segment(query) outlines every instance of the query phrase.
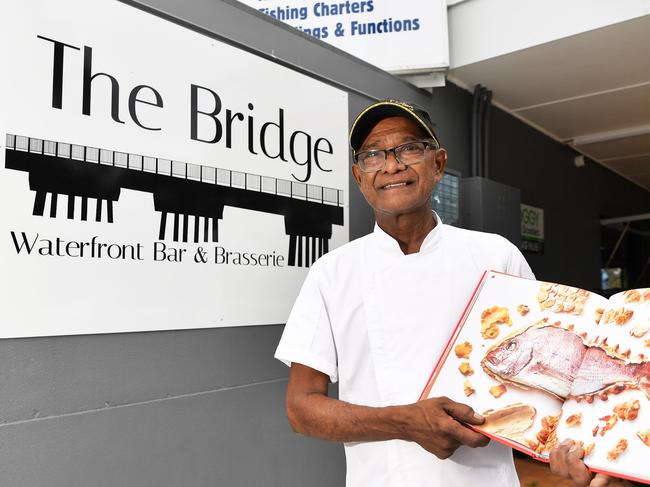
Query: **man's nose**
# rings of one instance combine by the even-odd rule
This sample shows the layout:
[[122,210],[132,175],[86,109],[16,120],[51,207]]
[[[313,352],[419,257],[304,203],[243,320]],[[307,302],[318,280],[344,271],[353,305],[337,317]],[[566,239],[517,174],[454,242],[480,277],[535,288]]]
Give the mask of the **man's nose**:
[[384,168],[384,172],[391,174],[395,173],[401,170],[405,169],[406,166],[397,160],[394,151],[390,151],[387,155],[386,163]]

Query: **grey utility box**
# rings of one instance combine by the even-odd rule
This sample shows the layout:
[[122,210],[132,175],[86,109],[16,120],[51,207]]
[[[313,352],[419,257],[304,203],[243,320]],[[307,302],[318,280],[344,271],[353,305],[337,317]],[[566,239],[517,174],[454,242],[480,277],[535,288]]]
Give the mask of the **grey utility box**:
[[520,189],[513,187],[481,177],[471,177],[463,179],[461,184],[462,206],[462,224],[464,228],[498,234],[506,238],[520,249],[521,247],[521,211],[520,207],[521,199]]

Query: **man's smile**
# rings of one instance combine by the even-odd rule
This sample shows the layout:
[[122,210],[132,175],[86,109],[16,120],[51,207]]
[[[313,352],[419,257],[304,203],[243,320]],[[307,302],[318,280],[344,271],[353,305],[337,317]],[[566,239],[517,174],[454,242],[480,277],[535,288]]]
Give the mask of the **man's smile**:
[[386,190],[400,188],[405,187],[412,184],[414,182],[412,181],[394,181],[396,182],[391,182],[383,185],[378,189],[382,190]]

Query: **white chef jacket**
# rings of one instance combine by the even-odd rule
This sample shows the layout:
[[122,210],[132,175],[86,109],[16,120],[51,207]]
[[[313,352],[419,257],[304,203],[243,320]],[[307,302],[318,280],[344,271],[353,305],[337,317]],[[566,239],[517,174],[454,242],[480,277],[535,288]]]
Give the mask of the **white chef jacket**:
[[[350,403],[369,406],[389,406],[416,402],[479,280],[485,270],[495,270],[534,279],[532,271],[517,248],[501,236],[445,226],[436,214],[437,225],[424,240],[418,253],[404,255],[396,240],[375,225],[374,232],[330,252],[314,263],[294,305],[275,355],[286,363],[297,362],[327,374],[333,383],[339,381],[339,398]],[[496,442],[478,450],[462,446],[448,459],[442,461],[413,442],[393,440],[387,441],[345,443],[347,466],[346,487],[495,486],[519,486],[510,449]]]

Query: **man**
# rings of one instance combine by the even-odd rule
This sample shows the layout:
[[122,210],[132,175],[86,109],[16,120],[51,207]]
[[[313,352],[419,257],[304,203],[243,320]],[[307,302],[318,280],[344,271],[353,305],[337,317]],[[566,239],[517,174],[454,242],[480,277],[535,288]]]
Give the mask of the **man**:
[[[330,252],[314,264],[297,299],[275,355],[291,366],[287,397],[287,415],[296,432],[345,443],[348,487],[418,486],[519,485],[510,450],[496,442],[487,446],[488,439],[465,426],[481,424],[484,419],[467,406],[443,397],[416,402],[436,361],[440,356],[465,305],[484,270],[491,269],[531,278],[533,273],[517,248],[500,236],[464,230],[444,225],[431,209],[431,192],[443,176],[448,153],[439,146],[429,114],[417,107],[391,100],[372,104],[357,117],[350,130],[350,142],[354,153],[353,176],[376,217],[374,232]],[[339,400],[327,397],[328,383],[339,381]]]

